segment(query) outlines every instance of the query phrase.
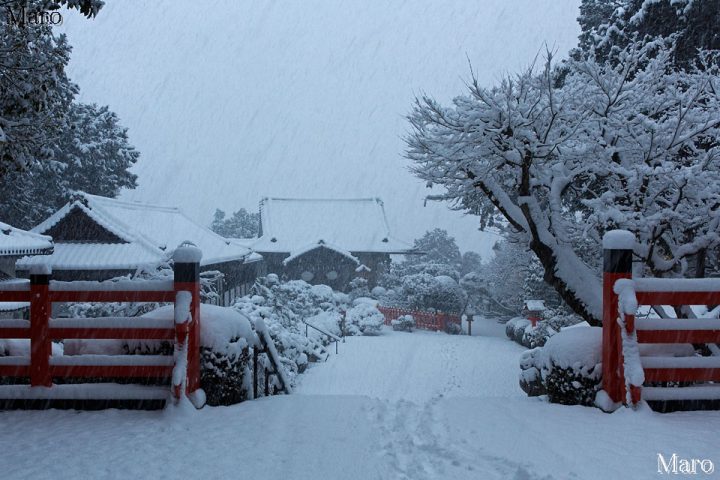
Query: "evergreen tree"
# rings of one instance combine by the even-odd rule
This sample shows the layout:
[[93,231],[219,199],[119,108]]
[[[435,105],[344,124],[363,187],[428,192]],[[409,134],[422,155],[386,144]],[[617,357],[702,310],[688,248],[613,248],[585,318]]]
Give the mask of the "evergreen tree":
[[259,234],[260,217],[258,213],[248,212],[246,209],[242,208],[232,214],[231,218],[226,218],[226,213],[222,210],[216,208],[210,228],[216,233],[222,236],[230,238],[256,238]]
[[[57,143],[67,126],[66,115],[77,90],[77,86],[70,82],[65,72],[71,50],[65,35],[55,36],[50,25],[17,25],[7,20],[0,23],[0,178],[8,172],[23,170],[38,162],[51,160]],[[104,3],[98,0],[78,0],[36,1],[19,0],[2,3],[3,8],[19,14],[23,7],[29,12],[58,8],[62,5],[79,10],[88,17],[95,16]]]
[[120,125],[118,117],[106,107],[101,107],[94,104],[72,104],[68,111],[66,121],[67,127],[53,146],[52,161],[39,162],[28,169],[10,172],[0,179],[0,189],[5,193],[0,199],[0,209],[3,221],[22,228],[31,228],[62,206],[73,191],[80,190],[93,194],[110,197],[116,197],[122,188],[135,188],[137,176],[128,171],[140,155],[128,142],[127,130]]
[[673,50],[673,62],[676,67],[686,69],[692,66],[703,66],[699,59],[699,50],[720,50],[720,0],[581,0],[579,21],[581,28],[579,49],[574,52],[576,59],[592,52],[600,62],[615,59],[627,46],[636,41],[648,42],[657,39],[676,38]]
[[460,273],[461,277],[469,273],[474,272],[478,272],[482,269],[483,265],[482,259],[481,255],[475,252],[471,251],[467,251],[462,254]]
[[[454,238],[450,236],[446,230],[437,228],[427,232],[422,237],[414,241],[414,249],[423,253],[420,255],[413,255],[407,256],[404,265],[415,273],[419,273],[428,269],[445,271],[443,272],[432,272],[436,275],[441,274],[452,276],[457,279],[462,263],[462,256]],[[452,271],[456,272],[453,274],[448,274]]]

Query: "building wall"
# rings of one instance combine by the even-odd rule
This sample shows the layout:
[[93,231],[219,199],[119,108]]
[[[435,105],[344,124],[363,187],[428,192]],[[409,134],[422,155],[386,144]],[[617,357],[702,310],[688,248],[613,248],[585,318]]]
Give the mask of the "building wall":
[[15,277],[15,263],[19,257],[13,256],[0,256],[0,279],[7,277]]
[[79,243],[91,241],[97,243],[127,243],[122,239],[98,224],[79,208],[75,207],[63,218],[49,229],[41,233],[51,236],[55,242],[75,243]]
[[[347,291],[349,282],[354,278],[359,276],[367,279],[371,288],[377,285],[379,276],[390,261],[389,255],[378,253],[352,253],[357,257],[361,264],[366,266],[371,270],[367,272],[355,272],[359,265],[340,253],[326,248],[318,248],[298,257],[287,265],[283,265],[283,259],[288,257],[290,253],[262,253],[266,263],[268,273],[276,273],[281,279],[288,280],[303,279],[303,272],[311,272],[313,276],[309,283],[330,285],[334,290]],[[328,278],[328,274],[333,271],[337,273],[337,278],[333,279]]]

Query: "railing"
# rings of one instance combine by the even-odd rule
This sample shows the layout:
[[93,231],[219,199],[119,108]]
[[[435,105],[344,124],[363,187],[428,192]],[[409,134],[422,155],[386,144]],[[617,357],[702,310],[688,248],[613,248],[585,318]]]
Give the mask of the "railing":
[[450,323],[461,325],[461,320],[460,316],[448,314],[440,312],[426,312],[392,307],[378,306],[378,310],[382,313],[385,319],[385,324],[390,326],[393,320],[405,315],[411,315],[415,321],[417,328],[439,331],[445,331]]
[[615,231],[608,234],[604,240],[603,316],[603,388],[613,402],[635,405],[643,399],[650,401],[720,401],[720,386],[711,384],[687,387],[671,387],[643,386],[648,383],[678,382],[682,384],[720,381],[720,356],[707,357],[641,356],[639,344],[689,344],[720,343],[720,320],[712,318],[636,318],[639,305],[653,306],[720,305],[720,279],[676,279],[632,278],[632,249],[635,239],[630,232]]
[[[180,247],[175,251],[174,281],[62,282],[52,281],[50,269],[38,269],[31,271],[29,281],[17,281],[0,284],[0,302],[30,302],[30,320],[0,320],[0,339],[30,339],[30,356],[0,357],[0,377],[15,377],[22,383],[23,378],[29,379],[30,385],[0,385],[0,399],[41,398],[39,391],[31,391],[32,387],[48,387],[44,395],[47,399],[76,395],[89,400],[95,392],[107,399],[111,384],[103,390],[96,385],[82,392],[73,385],[54,385],[52,379],[87,378],[150,378],[170,380],[173,395],[178,398],[185,392],[192,400],[199,387],[200,368],[199,347],[200,322],[199,271],[200,251],[193,247]],[[81,318],[51,318],[52,304],[70,302],[142,302],[175,303],[175,321],[125,317]],[[165,340],[174,342],[174,356],[154,355],[81,355],[51,356],[52,341],[66,339],[112,339]],[[150,396],[158,397],[156,391]]]
[[305,333],[307,338],[309,335],[309,327],[328,337],[330,341],[335,343],[336,354],[338,354],[338,344],[341,340],[345,344],[345,340],[344,335],[342,338],[323,330],[312,324],[303,319],[302,322],[306,325]]
[[271,376],[275,376],[280,384],[280,390],[287,394],[291,394],[291,386],[280,363],[280,358],[270,335],[265,324],[261,318],[255,321],[255,330],[258,338],[259,346],[255,346],[253,350],[253,398],[258,398],[261,379],[260,374],[260,355],[264,354],[267,362],[263,362],[263,372],[262,381],[264,384],[264,396],[270,396],[270,380]]

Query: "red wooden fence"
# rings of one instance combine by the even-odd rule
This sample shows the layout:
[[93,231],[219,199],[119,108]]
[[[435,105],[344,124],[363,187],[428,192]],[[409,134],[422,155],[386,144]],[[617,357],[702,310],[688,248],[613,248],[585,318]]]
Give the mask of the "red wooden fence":
[[391,307],[378,306],[378,310],[385,316],[385,325],[390,325],[393,320],[405,315],[411,315],[415,321],[417,328],[439,331],[445,331],[450,322],[461,326],[461,320],[460,316],[437,312],[438,313],[420,311]]
[[[0,284],[0,302],[28,302],[30,306],[30,320],[0,320],[0,339],[30,339],[30,357],[0,357],[0,377],[28,377],[31,387],[50,387],[47,398],[53,398],[53,378],[147,378],[172,379],[173,393],[179,399],[183,388],[189,396],[199,389],[199,347],[200,317],[199,250],[193,247],[179,247],[175,252],[174,281],[83,282],[63,282],[51,281],[51,271],[32,270],[29,281],[16,281]],[[144,302],[175,303],[175,322],[141,318],[51,318],[52,304],[69,302]],[[159,355],[81,355],[51,356],[52,341],[64,339],[122,339],[174,341],[175,356]],[[37,398],[37,392],[32,392],[28,398]]]
[[639,305],[664,305],[671,306],[694,305],[720,305],[720,284],[718,279],[676,279],[632,278],[632,246],[635,240],[631,233],[615,231],[607,235],[604,241],[603,313],[603,388],[613,402],[636,405],[641,399],[664,401],[668,400],[715,401],[720,400],[720,386],[711,384],[691,387],[642,387],[645,382],[697,382],[720,381],[720,357],[642,357],[637,344],[691,344],[720,343],[720,319],[635,318]]

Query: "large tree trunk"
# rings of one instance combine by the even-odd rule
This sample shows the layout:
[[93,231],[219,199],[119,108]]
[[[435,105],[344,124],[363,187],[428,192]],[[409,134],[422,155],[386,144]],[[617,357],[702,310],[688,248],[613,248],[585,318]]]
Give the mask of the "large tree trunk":
[[566,281],[562,279],[556,274],[557,260],[551,248],[534,239],[530,244],[530,248],[535,254],[543,266],[544,272],[543,278],[545,282],[552,286],[558,293],[563,300],[576,314],[580,316],[592,326],[602,326],[602,318],[596,318],[582,301],[578,297],[575,291],[570,288]]

